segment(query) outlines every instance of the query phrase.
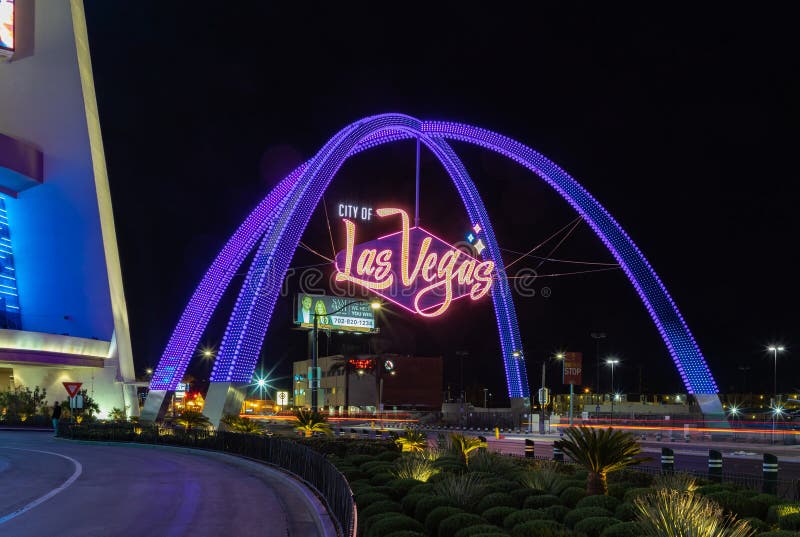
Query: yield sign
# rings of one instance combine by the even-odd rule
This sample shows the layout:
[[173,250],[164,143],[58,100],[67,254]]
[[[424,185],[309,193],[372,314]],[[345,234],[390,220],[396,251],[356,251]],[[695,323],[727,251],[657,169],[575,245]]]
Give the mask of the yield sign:
[[78,392],[83,383],[80,382],[63,382],[63,384],[70,397],[74,397]]

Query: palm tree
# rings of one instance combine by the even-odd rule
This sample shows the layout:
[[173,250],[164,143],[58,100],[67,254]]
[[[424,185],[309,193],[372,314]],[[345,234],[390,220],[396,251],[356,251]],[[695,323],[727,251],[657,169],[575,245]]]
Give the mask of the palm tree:
[[476,437],[466,436],[461,434],[453,433],[450,436],[450,449],[461,457],[468,466],[469,460],[469,456],[478,449],[487,447],[487,442]]
[[423,452],[427,447],[427,436],[422,432],[407,428],[403,436],[401,436],[395,439],[395,443],[398,444],[403,452]]
[[595,429],[584,426],[567,428],[564,433],[566,438],[554,443],[555,447],[560,447],[565,454],[588,471],[587,486],[588,495],[607,494],[607,474],[639,463],[647,459],[637,459],[633,457],[640,453],[641,449],[631,433],[616,431],[611,428],[603,429]]
[[309,410],[300,409],[295,414],[295,426],[296,430],[303,433],[306,437],[310,437],[313,433],[318,432],[327,435],[333,434],[324,416],[318,412],[314,412]]
[[221,420],[231,431],[250,434],[259,434],[264,432],[264,428],[258,421],[233,414],[226,414]]
[[208,417],[207,417],[198,411],[188,410],[181,413],[180,416],[175,419],[176,423],[183,426],[187,429],[203,428],[207,428],[211,427],[211,423]]

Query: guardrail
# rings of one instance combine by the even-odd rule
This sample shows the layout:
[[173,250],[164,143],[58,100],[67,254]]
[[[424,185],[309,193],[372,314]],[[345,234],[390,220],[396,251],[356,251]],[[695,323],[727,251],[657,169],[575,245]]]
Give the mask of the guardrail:
[[287,439],[257,435],[200,429],[187,429],[125,423],[77,425],[61,423],[59,427],[59,436],[79,440],[123,442],[178,446],[217,451],[238,455],[273,465],[293,474],[314,488],[323,501],[343,536],[351,537],[355,535],[357,520],[355,504],[352,491],[345,477],[320,453]]

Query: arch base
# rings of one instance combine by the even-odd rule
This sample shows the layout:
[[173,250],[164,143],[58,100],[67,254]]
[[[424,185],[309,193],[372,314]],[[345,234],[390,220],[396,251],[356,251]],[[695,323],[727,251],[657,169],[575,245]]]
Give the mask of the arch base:
[[151,390],[148,392],[143,410],[141,411],[140,422],[154,423],[162,420],[166,412],[171,396],[174,392],[166,390]]
[[208,418],[215,429],[218,428],[221,420],[224,415],[229,414],[238,416],[240,414],[247,392],[248,383],[218,382],[211,382],[206,396],[203,410],[203,414]]

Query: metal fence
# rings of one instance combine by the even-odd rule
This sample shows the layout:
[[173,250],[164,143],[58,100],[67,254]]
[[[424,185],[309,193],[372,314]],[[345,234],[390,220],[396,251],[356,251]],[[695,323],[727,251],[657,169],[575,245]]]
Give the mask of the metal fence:
[[268,463],[291,473],[304,481],[316,490],[331,514],[342,536],[351,537],[355,535],[356,525],[356,512],[352,491],[345,477],[322,454],[288,439],[213,430],[172,428],[155,425],[121,424],[59,425],[59,436],[80,440],[130,442],[187,447],[225,452]]

